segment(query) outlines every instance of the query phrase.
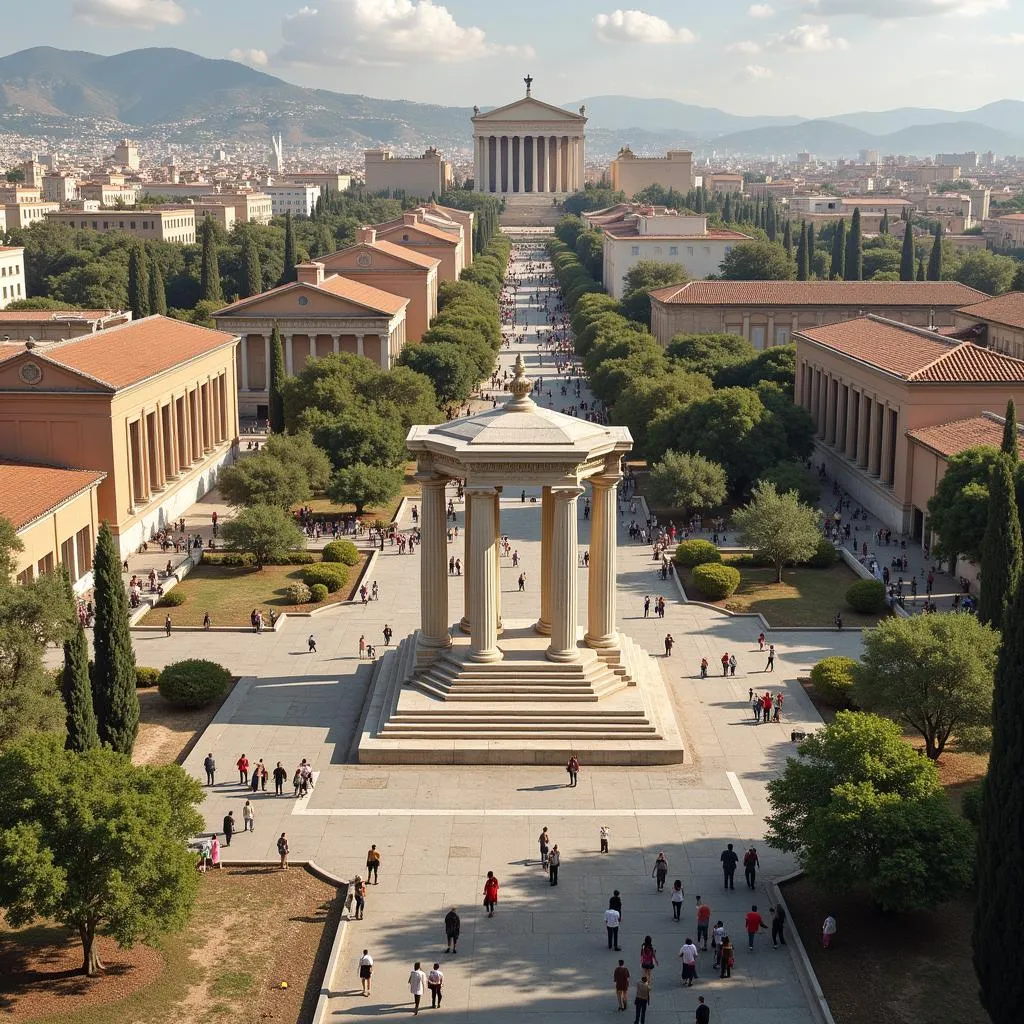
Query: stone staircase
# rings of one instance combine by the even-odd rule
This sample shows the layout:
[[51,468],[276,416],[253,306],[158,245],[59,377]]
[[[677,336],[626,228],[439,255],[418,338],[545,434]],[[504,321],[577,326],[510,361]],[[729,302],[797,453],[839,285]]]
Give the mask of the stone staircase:
[[527,194],[510,194],[505,196],[505,207],[499,216],[499,222],[502,228],[521,226],[554,226],[563,216],[561,205],[553,202],[551,196]]

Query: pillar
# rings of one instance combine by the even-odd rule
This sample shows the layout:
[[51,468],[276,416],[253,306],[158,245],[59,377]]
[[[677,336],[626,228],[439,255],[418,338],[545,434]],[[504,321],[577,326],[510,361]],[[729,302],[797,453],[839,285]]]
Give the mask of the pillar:
[[892,481],[893,457],[893,418],[892,411],[886,405],[882,409],[881,450],[880,467],[881,483],[888,484]]
[[526,192],[525,185],[525,138],[521,134],[518,138],[518,151],[516,160],[518,177],[518,187],[514,190],[521,193]]
[[497,596],[498,586],[495,551],[497,546],[494,524],[493,504],[495,491],[493,487],[475,487],[466,489],[466,499],[473,507],[468,546],[471,550],[470,575],[471,606],[473,610],[470,626],[470,648],[469,659],[476,662],[492,662],[501,660],[502,655],[497,646]]
[[560,192],[565,191],[561,164],[562,154],[562,142],[561,137],[555,135],[554,140],[554,164],[555,168],[554,175],[554,191]]
[[829,377],[827,385],[826,400],[825,431],[825,442],[830,445],[835,443],[836,437],[836,399],[837,383],[834,378]]
[[364,355],[364,333],[356,333],[357,355],[361,357]]
[[616,646],[616,539],[617,519],[616,512],[618,473],[601,475],[591,478],[593,496],[590,519],[591,525],[590,556],[588,574],[588,627],[584,640],[591,648],[608,648]]
[[809,409],[816,428],[820,426],[819,412],[820,384],[820,372],[815,368],[811,368],[810,404]]
[[512,136],[504,136],[506,142],[504,163],[505,165],[505,188],[501,191],[511,192],[513,184],[512,159],[512,153],[513,149],[512,140]]
[[[293,336],[289,334],[284,337],[285,361],[285,367],[287,375],[293,375],[294,371],[293,366]],[[268,370],[268,390],[269,388],[269,368]]]
[[581,486],[553,487],[554,511],[551,570],[551,642],[546,652],[546,658],[559,663],[579,660],[577,644],[578,584],[577,553],[578,546],[577,499],[582,492]]
[[868,438],[868,470],[871,475],[876,476],[880,474],[880,445],[878,441],[880,430],[880,416],[882,407],[879,402],[870,399],[870,416]]
[[480,192],[481,178],[481,141],[479,137],[474,136],[474,169],[473,173],[474,179],[474,189]]
[[340,334],[331,334],[332,339],[333,353],[338,355],[340,351]]
[[240,357],[242,382],[241,383],[242,389],[248,391],[250,386],[249,381],[248,354],[248,333],[242,336],[240,343]]
[[541,191],[542,171],[540,136],[534,136],[532,141],[533,151],[533,163],[534,167],[533,176],[533,190],[536,194]]
[[421,646],[433,649],[443,649],[452,645],[449,633],[445,487],[445,478],[426,472],[421,472],[415,477],[421,484],[420,525],[420,566]]
[[859,394],[852,387],[848,389],[846,414],[845,447],[845,456],[849,459],[854,459],[856,455],[857,439],[856,435],[857,415],[857,404],[859,400]]
[[310,358],[316,358],[316,334],[315,332],[308,335],[309,349],[309,354]]
[[868,464],[869,419],[871,400],[865,393],[861,392],[860,397],[860,410],[858,423],[856,457],[858,466],[866,469]]
[[554,517],[554,503],[551,486],[544,486],[542,490],[541,505],[541,556],[540,579],[540,616],[534,628],[537,633],[543,635],[551,635],[551,579],[552,541]]
[[464,539],[462,565],[463,585],[464,590],[463,599],[463,615],[459,624],[460,631],[469,634],[471,626],[471,616],[470,612],[472,605],[471,580],[470,574],[471,550],[470,540],[471,530],[472,504],[467,493],[465,497],[464,525],[463,533]]
[[501,614],[501,550],[500,545],[501,531],[500,500],[502,488],[496,486],[493,501],[493,510],[495,543],[494,547],[495,575],[495,593],[496,597],[495,606],[495,615],[496,629],[499,635],[503,629]]
[[271,334],[266,332],[263,336],[264,340],[265,358],[265,378],[264,389],[269,393],[270,387],[271,365]]

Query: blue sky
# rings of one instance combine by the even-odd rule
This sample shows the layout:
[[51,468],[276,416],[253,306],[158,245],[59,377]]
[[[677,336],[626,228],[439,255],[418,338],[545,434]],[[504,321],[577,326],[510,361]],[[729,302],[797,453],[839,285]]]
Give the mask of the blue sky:
[[144,46],[176,46],[212,57],[232,57],[298,84],[384,97],[456,104],[501,104],[518,96],[525,73],[535,77],[534,95],[555,102],[608,93],[670,98],[745,113],[820,115],[903,106],[937,106],[965,110],[999,98],[1024,98],[1024,0],[739,0],[636,0],[635,7],[581,0],[155,0],[35,0],[17,3],[16,31],[3,34],[9,50],[46,45],[108,53]]

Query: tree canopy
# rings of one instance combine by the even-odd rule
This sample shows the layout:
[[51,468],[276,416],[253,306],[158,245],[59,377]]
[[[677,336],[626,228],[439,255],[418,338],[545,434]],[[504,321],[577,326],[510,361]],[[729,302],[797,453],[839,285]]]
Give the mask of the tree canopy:
[[293,550],[305,548],[305,536],[289,513],[277,505],[258,504],[241,509],[234,518],[227,520],[220,529],[225,547],[229,550],[253,554],[258,570],[269,562],[281,558]]
[[811,506],[802,503],[796,491],[779,493],[774,483],[763,480],[754,485],[749,503],[734,513],[734,522],[739,531],[741,541],[772,562],[776,570],[777,582],[781,582],[784,564],[806,561],[815,553],[821,534],[821,513]]
[[701,455],[668,450],[661,460],[651,465],[646,490],[647,498],[656,508],[678,510],[687,518],[696,513],[705,513],[718,508],[725,500],[727,492],[727,480],[725,469]]
[[781,244],[768,242],[752,241],[737,244],[726,255],[721,264],[721,277],[726,280],[792,280],[795,276],[796,270],[794,262]]

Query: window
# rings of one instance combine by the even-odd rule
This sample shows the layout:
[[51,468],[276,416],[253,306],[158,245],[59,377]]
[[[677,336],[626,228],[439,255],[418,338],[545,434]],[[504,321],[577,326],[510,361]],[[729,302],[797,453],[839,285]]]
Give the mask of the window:
[[640,256],[640,248],[637,244],[631,247],[631,256]]
[[687,255],[689,256],[693,256],[694,254],[694,247],[692,246],[687,246]]
[[135,230],[136,228],[136,222],[131,220],[130,225],[131,230]]
[[776,327],[775,332],[775,345],[785,345],[789,343],[790,328],[784,327]]
[[669,246],[669,256],[679,256],[679,246]]
[[654,246],[654,252],[655,256],[661,256],[663,253],[662,246]]

